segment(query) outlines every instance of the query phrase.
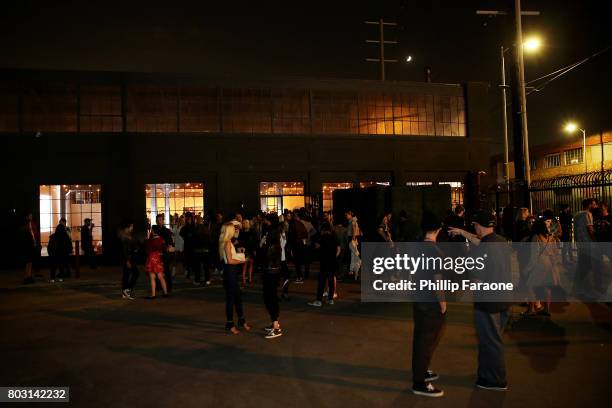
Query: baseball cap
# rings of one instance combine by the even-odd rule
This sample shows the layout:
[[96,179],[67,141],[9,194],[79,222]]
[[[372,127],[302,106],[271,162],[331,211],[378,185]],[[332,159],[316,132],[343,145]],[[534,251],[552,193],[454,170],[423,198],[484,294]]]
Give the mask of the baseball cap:
[[473,223],[477,223],[484,227],[491,227],[496,226],[496,220],[494,216],[491,212],[482,210],[477,210],[473,215],[471,219]]

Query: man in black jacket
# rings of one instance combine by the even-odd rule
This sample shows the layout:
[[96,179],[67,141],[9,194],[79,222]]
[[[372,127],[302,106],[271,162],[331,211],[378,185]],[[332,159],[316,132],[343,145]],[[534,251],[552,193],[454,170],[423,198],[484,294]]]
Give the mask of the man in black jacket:
[[81,234],[81,247],[90,266],[90,268],[94,269],[96,268],[95,261],[95,255],[93,243],[93,232],[94,224],[92,223],[90,218],[85,218],[84,223],[80,230]]
[[[511,303],[504,301],[512,296],[499,293],[487,294],[475,291],[474,316],[475,328],[479,342],[478,353],[478,377],[476,387],[489,390],[502,391],[507,389],[503,336],[505,325],[508,319],[508,313]],[[472,221],[476,235],[470,233],[460,229],[450,229],[452,233],[462,235],[476,246],[470,252],[470,256],[474,258],[482,257],[486,258],[485,267],[480,271],[474,270],[470,277],[471,281],[490,283],[503,283],[512,282],[511,261],[511,251],[506,238],[495,234],[496,219],[492,214],[481,210],[473,214]]]

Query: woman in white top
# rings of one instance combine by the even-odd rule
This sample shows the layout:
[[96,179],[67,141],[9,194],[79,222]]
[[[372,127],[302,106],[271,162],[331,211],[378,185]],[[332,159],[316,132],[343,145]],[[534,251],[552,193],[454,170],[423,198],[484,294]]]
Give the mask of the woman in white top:
[[[240,223],[236,221],[232,221],[222,225],[219,240],[219,254],[223,264],[223,284],[226,296],[226,302],[225,306],[226,312],[226,324],[225,328],[233,334],[238,334],[240,327],[248,331],[251,327],[246,322],[244,315],[241,290],[239,283],[242,272],[242,266],[245,262],[245,257],[243,252],[237,252],[232,240],[238,237],[240,227]],[[238,317],[238,323],[234,326],[234,308]]]

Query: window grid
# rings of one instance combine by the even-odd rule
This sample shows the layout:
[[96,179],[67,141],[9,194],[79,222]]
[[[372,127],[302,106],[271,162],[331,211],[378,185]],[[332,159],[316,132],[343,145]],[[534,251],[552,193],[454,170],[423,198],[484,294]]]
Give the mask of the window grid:
[[146,215],[147,219],[151,225],[155,224],[156,215],[160,214],[164,214],[164,225],[170,227],[170,217],[176,214],[181,215],[187,212],[190,212],[195,214],[204,213],[204,184],[188,182],[186,183],[170,183],[148,184],[145,187],[146,205]]
[[557,154],[553,154],[545,156],[544,163],[544,168],[550,168],[559,167],[560,165],[560,153],[555,153]]
[[573,149],[564,151],[564,156],[565,164],[566,166],[570,165],[583,163],[583,147]]
[[[41,185],[39,189],[39,223],[42,251],[42,256],[48,256],[47,248],[50,236],[55,230],[61,218],[66,219],[70,237],[73,241],[81,241],[80,231],[86,217],[91,219],[94,226],[92,231],[94,251],[98,254],[102,253],[102,218],[101,185]],[[79,252],[83,253],[79,244]]]

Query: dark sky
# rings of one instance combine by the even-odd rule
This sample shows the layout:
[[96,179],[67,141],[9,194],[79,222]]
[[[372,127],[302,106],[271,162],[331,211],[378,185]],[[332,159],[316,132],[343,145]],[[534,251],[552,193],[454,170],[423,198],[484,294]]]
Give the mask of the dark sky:
[[[365,39],[377,37],[376,26],[366,26],[363,21],[381,17],[398,23],[398,28],[387,28],[387,39],[399,40],[399,46],[388,46],[388,57],[403,60],[406,55],[413,55],[412,64],[402,62],[388,65],[388,80],[422,80],[424,67],[431,66],[435,82],[485,81],[492,84],[491,114],[496,119],[499,115],[499,46],[504,40],[504,17],[478,17],[474,10],[501,8],[504,1],[435,0],[431,1],[373,1],[362,5],[344,1],[312,2],[210,2],[201,0],[165,2],[32,1],[10,2],[0,13],[0,66],[5,67],[161,72],[192,72],[213,75],[236,75],[250,77],[291,76],[378,79],[379,65],[363,61],[367,57],[377,57],[377,46],[365,44]],[[610,96],[612,89],[612,50],[552,83],[544,90],[528,97],[530,140],[533,145],[566,137],[559,129],[566,119],[576,119],[589,133],[612,128]],[[612,43],[612,34],[602,1],[523,0],[524,10],[540,10],[541,16],[524,18],[524,34],[537,33],[544,39],[544,48],[538,55],[526,57],[526,80],[535,78],[590,55]],[[492,126],[497,138],[502,133],[498,124]]]

